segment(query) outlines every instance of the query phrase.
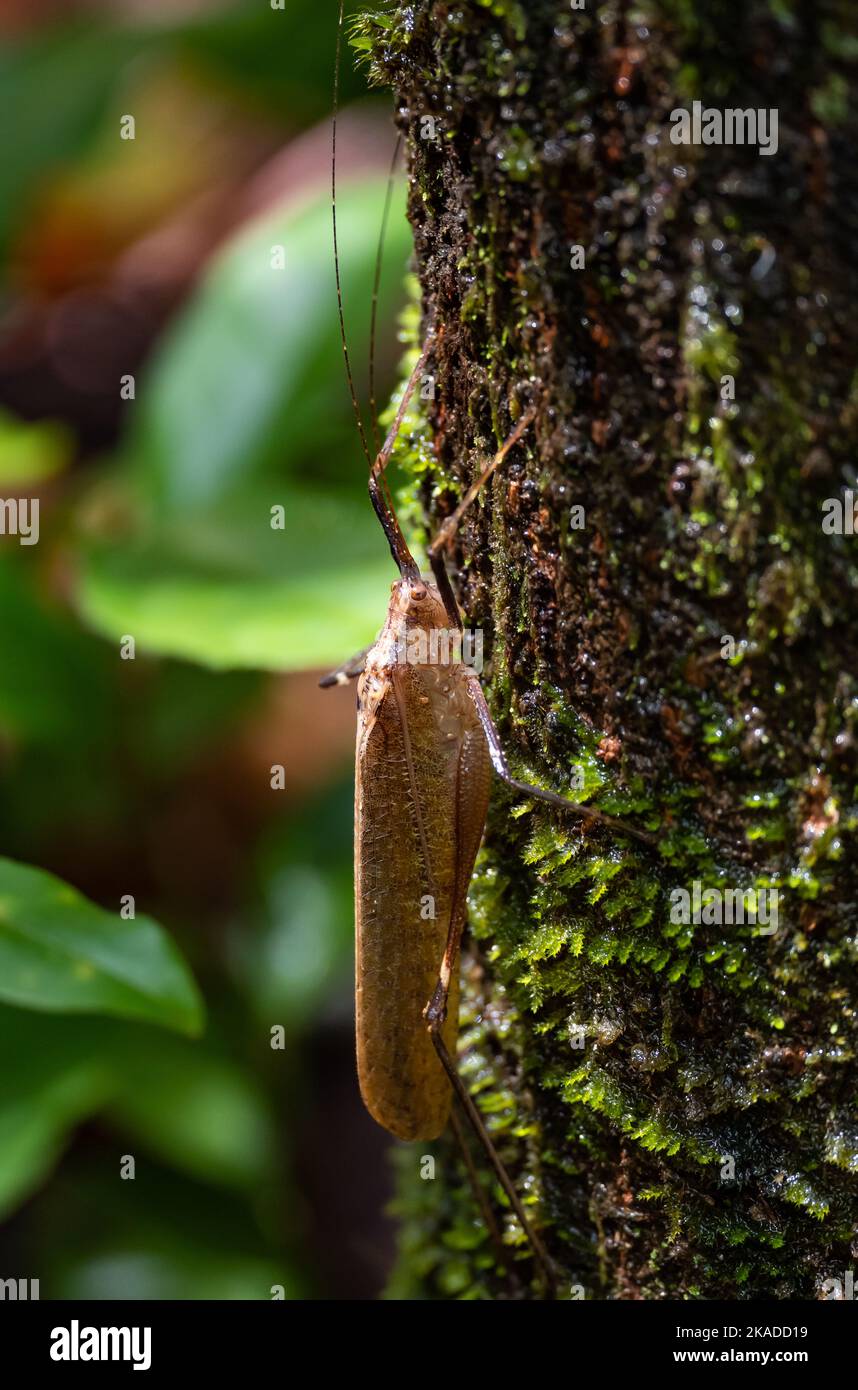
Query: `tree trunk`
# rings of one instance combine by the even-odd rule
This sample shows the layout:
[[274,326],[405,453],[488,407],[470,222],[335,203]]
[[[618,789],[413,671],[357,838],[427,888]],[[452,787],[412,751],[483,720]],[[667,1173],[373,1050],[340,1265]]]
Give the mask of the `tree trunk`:
[[[856,453],[854,250],[858,221],[857,126],[847,87],[858,47],[846,4],[665,0],[572,7],[568,0],[419,0],[366,24],[376,76],[393,85],[409,155],[410,203],[424,318],[439,326],[421,497],[435,526],[529,402],[538,418],[464,527],[451,566],[467,621],[492,637],[485,688],[517,774],[657,832],[657,848],[511,796],[499,783],[471,896],[471,945],[464,958],[462,1065],[563,1276],[580,1298],[836,1298],[855,1256],[854,998],[858,536],[849,532]],[[422,1181],[414,1152],[402,1158],[403,1255],[394,1292],[499,1297],[506,1288],[451,1147],[443,1149],[435,1182]],[[703,108],[778,111],[776,154],[748,144],[673,144],[671,112]],[[731,921],[729,890],[757,890],[758,920]]]

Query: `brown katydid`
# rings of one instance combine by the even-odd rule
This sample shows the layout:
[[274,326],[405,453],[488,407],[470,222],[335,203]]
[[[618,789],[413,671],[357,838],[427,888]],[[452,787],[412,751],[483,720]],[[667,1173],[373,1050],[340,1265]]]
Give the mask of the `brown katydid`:
[[537,418],[536,405],[528,406],[427,549],[433,581],[423,577],[402,532],[383,476],[410,403],[438,339],[431,325],[384,443],[372,459],[354,384],[345,331],[336,231],[336,105],[340,52],[338,29],[334,103],[332,196],[337,297],[346,372],[361,441],[369,467],[369,495],[401,576],[392,586],[386,622],[375,644],[320,682],[324,687],[358,678],[355,814],[356,993],[357,1062],[361,1093],[370,1115],[400,1140],[434,1139],[445,1129],[455,1094],[525,1232],[549,1294],[555,1283],[551,1263],[457,1069],[458,964],[468,889],[486,820],[492,771],[516,791],[653,844],[653,837],[601,812],[513,778],[476,672],[462,657],[460,614],[444,560],[465,511]]

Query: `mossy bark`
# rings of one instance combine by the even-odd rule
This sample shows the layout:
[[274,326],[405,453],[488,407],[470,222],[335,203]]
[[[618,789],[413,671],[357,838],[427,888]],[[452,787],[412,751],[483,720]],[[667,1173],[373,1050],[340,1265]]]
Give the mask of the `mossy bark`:
[[[439,327],[424,446],[414,452],[426,514],[437,523],[529,402],[538,419],[463,529],[453,563],[464,613],[493,638],[486,689],[517,772],[658,832],[656,849],[509,796],[499,784],[471,897],[472,948],[466,955],[462,1064],[568,1286],[589,1298],[809,1298],[833,1296],[854,1262],[858,1138],[854,1102],[858,663],[858,536],[826,533],[824,503],[854,484],[858,417],[854,249],[858,223],[857,124],[849,92],[858,44],[846,4],[668,0],[571,6],[567,0],[422,0],[363,22],[376,76],[394,87],[409,157],[410,203],[423,314]],[[403,1255],[394,1293],[501,1297],[507,1287],[449,1149],[442,1147],[436,1181],[421,1181],[414,1152],[402,1158]],[[778,147],[672,144],[670,113],[697,100],[710,107],[778,110]],[[680,922],[675,889],[691,890],[778,890],[777,930],[755,923]]]

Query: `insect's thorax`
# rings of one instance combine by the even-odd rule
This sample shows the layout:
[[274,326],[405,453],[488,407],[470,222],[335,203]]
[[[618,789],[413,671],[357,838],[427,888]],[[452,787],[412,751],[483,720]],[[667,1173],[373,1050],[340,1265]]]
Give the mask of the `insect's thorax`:
[[421,580],[418,585],[403,579],[393,585],[386,620],[377,640],[368,653],[365,668],[367,674],[373,672],[383,677],[391,668],[410,667],[436,667],[452,670],[462,663],[462,637],[460,628],[451,622],[437,588],[434,584]]
[[474,709],[467,692],[467,678],[472,674],[463,658],[463,634],[458,625],[452,625],[436,585],[421,580],[418,585],[402,579],[393,585],[386,622],[374,646],[370,649],[358,688],[359,719],[358,746],[363,745],[387,706],[384,718],[406,719],[411,727],[411,742],[417,748],[426,740],[428,756],[451,756],[475,721]]

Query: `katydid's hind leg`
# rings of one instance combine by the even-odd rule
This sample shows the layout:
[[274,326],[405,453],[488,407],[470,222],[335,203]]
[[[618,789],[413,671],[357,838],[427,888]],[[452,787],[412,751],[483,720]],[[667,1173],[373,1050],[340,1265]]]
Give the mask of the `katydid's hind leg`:
[[621,819],[607,814],[587,805],[572,802],[556,793],[518,780],[512,776],[500,738],[478,679],[473,676],[468,678],[468,693],[474,704],[487,741],[491,760],[496,773],[507,785],[527,796],[534,797],[560,809],[606,825],[634,837],[648,845],[656,845],[656,837],[627,823]]
[[339,667],[322,678],[318,682],[320,688],[327,688],[337,685],[347,684],[351,680],[360,676],[364,669],[366,658],[372,646],[367,646],[353,656]]
[[484,1121],[463,1081],[442,1037],[440,1022],[429,1022],[429,1032],[438,1057],[469,1123],[513,1209],[531,1248],[545,1287],[546,1298],[553,1299],[556,1294],[556,1278],[552,1262],[541,1240],[531,1225],[519,1196],[487,1130]]
[[505,1270],[514,1297],[520,1297],[522,1290],[511,1257],[509,1248],[504,1245],[499,1225],[476,1168],[458,1112],[459,1101],[455,1099],[450,1114],[450,1121],[465,1168],[473,1195],[489,1235],[499,1265]]
[[452,908],[447,940],[436,986],[424,1010],[424,1016],[435,1051],[476,1138],[481,1145],[525,1233],[543,1277],[548,1297],[554,1297],[554,1273],[549,1257],[529,1222],[520,1199],[488,1133],[482,1118],[469,1093],[458,1071],[457,1066],[446,1045],[442,1032],[446,1017],[452,971],[459,957],[459,951],[464,925],[464,900],[460,906],[454,901]]
[[550,1259],[528,1220],[521,1201],[488,1133],[482,1118],[467,1089],[443,1038],[442,1031],[446,1017],[452,971],[458,961],[460,944],[464,926],[464,900],[460,908],[455,901],[452,908],[447,941],[437,983],[430,1000],[423,1011],[433,1045],[454,1092],[478,1141],[481,1145],[515,1213],[530,1244],[535,1259],[540,1268],[548,1297],[553,1298],[555,1290],[554,1274]]
[[453,970],[458,962],[459,952],[464,926],[464,903],[461,912],[457,911],[457,906],[454,902],[444,954],[441,963],[437,982],[432,995],[424,1009],[423,1016],[430,1029],[440,1030],[443,1026],[447,1016],[448,1001]]

